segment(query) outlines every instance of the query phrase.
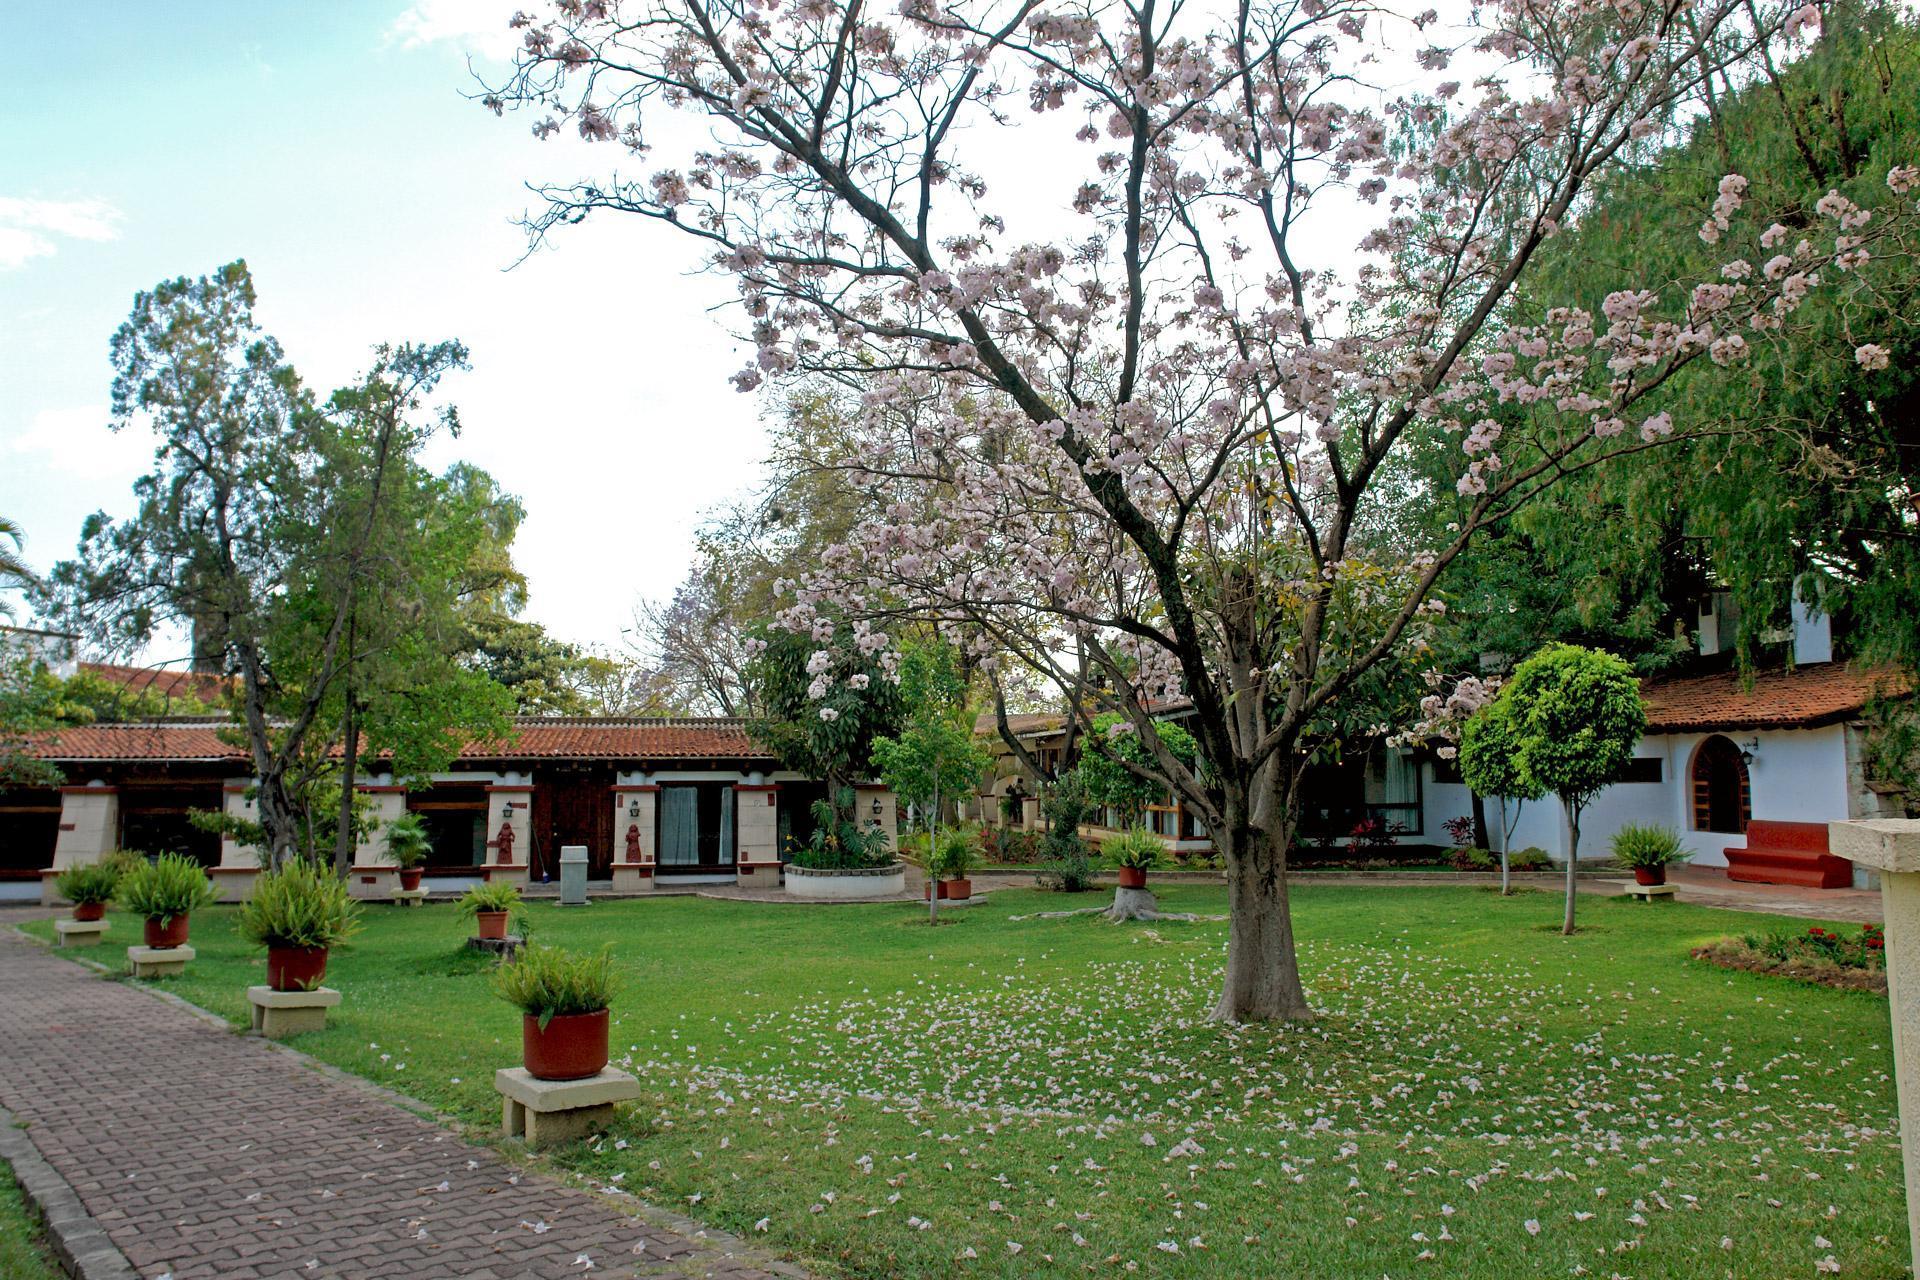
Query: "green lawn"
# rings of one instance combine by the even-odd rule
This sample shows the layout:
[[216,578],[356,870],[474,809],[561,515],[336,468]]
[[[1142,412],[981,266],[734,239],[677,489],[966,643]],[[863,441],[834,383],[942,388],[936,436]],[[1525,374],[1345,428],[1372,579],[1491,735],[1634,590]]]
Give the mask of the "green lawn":
[[[827,1274],[864,1277],[1101,1274],[1248,1277],[1814,1276],[1830,1257],[1847,1277],[1901,1277],[1907,1249],[1886,1000],[1705,968],[1686,958],[1692,944],[1777,922],[1682,906],[1583,898],[1581,936],[1557,936],[1558,896],[1442,886],[1405,889],[1310,886],[1296,892],[1309,986],[1323,1018],[1309,1027],[1232,1029],[1207,1022],[1225,947],[1223,923],[1113,927],[1094,918],[1010,920],[1063,904],[1059,896],[1004,892],[931,930],[910,906],[807,908],[677,898],[533,910],[542,937],[573,947],[612,941],[627,983],[615,1020],[615,1059],[642,1079],[647,1095],[603,1143],[564,1150],[557,1159],[597,1182],[755,1238]],[[347,995],[331,1030],[299,1041],[305,1051],[445,1108],[483,1131],[498,1125],[491,1070],[518,1062],[518,1014],[489,995],[481,961],[460,946],[469,928],[446,906],[408,913],[380,905],[327,978]],[[260,969],[220,908],[194,921],[195,963],[167,987],[240,1023]],[[1171,909],[1223,911],[1221,889],[1182,885],[1161,895]]]
[[0,1276],[8,1280],[55,1280],[60,1275],[44,1246],[38,1223],[30,1213],[7,1163],[0,1161]]

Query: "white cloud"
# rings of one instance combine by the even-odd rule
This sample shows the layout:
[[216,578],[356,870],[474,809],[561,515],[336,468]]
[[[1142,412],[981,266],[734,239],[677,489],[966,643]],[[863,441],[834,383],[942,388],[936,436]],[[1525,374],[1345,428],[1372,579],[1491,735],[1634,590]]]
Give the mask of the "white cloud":
[[116,208],[100,200],[59,201],[0,196],[0,271],[17,268],[34,258],[49,256],[56,252],[58,239],[105,241],[118,238],[121,213]]
[[35,458],[50,471],[89,478],[88,494],[96,502],[110,495],[115,497],[151,466],[154,444],[151,433],[138,427],[115,432],[108,430],[109,410],[104,404],[42,410],[33,415],[25,429],[8,440],[11,453]]
[[386,43],[411,48],[448,43],[462,50],[492,59],[507,59],[520,42],[517,34],[507,26],[518,5],[494,0],[417,0],[399,15],[385,34]]

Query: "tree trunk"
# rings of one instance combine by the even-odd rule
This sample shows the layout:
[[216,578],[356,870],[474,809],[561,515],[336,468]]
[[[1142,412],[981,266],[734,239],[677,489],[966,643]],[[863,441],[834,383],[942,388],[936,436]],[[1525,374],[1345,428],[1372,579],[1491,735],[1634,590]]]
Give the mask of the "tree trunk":
[[343,755],[337,828],[333,864],[335,875],[344,878],[349,874],[355,843],[353,824],[358,745],[358,735],[354,702],[350,688],[344,700],[343,725]]
[[1224,987],[1213,1017],[1232,1022],[1308,1020],[1313,1016],[1300,981],[1286,878],[1284,833],[1243,824],[1232,825],[1223,832],[1228,871],[1231,918]]
[[1578,854],[1580,826],[1580,809],[1569,804],[1568,811],[1570,835],[1565,882],[1565,902],[1563,936],[1571,936],[1575,933],[1576,873]]

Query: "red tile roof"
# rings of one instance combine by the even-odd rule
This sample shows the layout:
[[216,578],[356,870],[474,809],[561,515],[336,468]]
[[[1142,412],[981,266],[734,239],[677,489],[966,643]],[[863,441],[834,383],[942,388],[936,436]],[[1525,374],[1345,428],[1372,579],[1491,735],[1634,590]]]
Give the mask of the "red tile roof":
[[[585,759],[637,760],[732,759],[770,760],[769,753],[752,739],[742,719],[529,718],[518,720],[513,740],[471,742],[459,753],[462,760]],[[223,718],[210,718],[90,725],[32,735],[40,758],[56,761],[246,761],[248,752],[220,739],[223,731],[231,738],[234,726]]]
[[1905,693],[1911,684],[1886,668],[1859,668],[1843,663],[1824,663],[1755,674],[1750,680],[1732,672],[1643,680],[1641,693],[1647,711],[1648,733],[1703,732],[1775,728],[1808,728],[1854,719],[1876,693]]
[[217,674],[92,662],[79,662],[79,670],[122,685],[133,691],[152,689],[166,697],[215,704],[233,690],[232,679]]

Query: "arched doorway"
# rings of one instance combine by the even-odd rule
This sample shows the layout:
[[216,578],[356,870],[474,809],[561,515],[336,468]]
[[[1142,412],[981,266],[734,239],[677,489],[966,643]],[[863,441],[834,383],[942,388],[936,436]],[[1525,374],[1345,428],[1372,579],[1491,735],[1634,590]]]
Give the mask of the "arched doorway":
[[1715,735],[1702,742],[1694,754],[1691,771],[1694,828],[1701,831],[1731,834],[1744,834],[1751,816],[1750,784],[1747,767],[1737,746],[1725,736]]

